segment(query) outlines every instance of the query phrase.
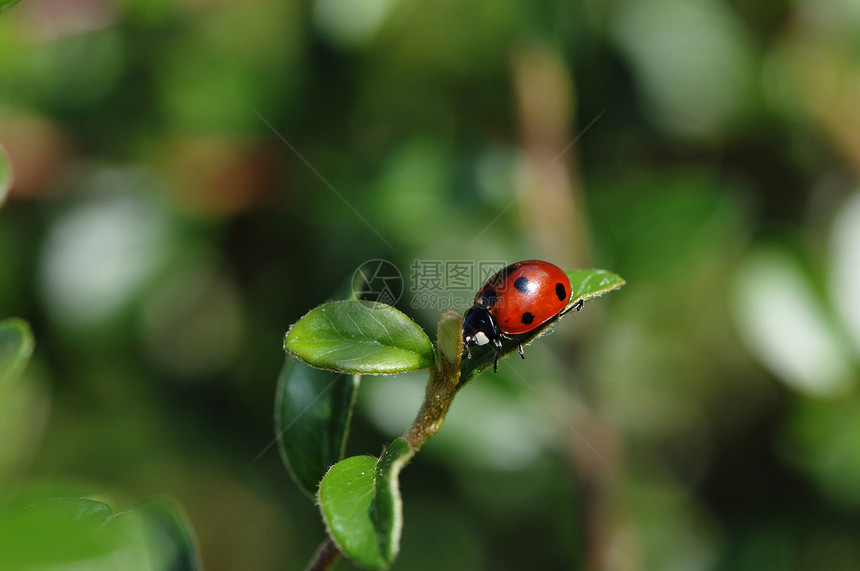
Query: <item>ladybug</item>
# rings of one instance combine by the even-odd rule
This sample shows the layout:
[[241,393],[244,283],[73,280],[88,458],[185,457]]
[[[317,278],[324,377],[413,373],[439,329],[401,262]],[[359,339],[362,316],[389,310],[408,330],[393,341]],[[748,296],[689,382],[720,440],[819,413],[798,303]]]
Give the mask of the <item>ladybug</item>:
[[[496,371],[502,348],[502,339],[515,339],[515,336],[530,332],[552,319],[562,314],[572,295],[569,278],[561,269],[551,263],[539,260],[526,260],[509,265],[491,277],[477,293],[473,305],[465,314],[463,326],[463,347],[467,358],[471,358],[470,346],[493,344],[495,348],[494,371]],[[584,300],[580,300],[569,309],[581,309]],[[519,355],[524,358],[523,346],[518,344]]]

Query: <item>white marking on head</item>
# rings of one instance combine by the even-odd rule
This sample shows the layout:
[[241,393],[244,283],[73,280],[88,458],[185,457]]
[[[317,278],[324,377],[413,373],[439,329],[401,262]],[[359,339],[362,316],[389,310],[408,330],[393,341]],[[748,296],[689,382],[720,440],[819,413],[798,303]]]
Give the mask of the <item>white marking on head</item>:
[[477,345],[481,346],[485,345],[489,343],[489,339],[485,333],[481,331],[479,331],[475,334],[474,338],[476,341]]

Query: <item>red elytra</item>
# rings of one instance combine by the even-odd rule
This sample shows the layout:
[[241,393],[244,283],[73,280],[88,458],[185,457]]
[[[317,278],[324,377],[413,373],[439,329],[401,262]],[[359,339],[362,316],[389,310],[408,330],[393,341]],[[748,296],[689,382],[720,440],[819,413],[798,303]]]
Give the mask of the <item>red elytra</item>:
[[[476,295],[473,306],[465,313],[463,327],[463,348],[467,358],[471,357],[470,347],[476,345],[481,346],[492,343],[495,349],[494,372],[502,351],[501,339],[526,333],[535,329],[561,313],[567,305],[571,297],[571,289],[569,279],[561,269],[551,263],[539,260],[527,260],[509,265],[491,277]],[[518,344],[519,354],[524,357],[522,345]],[[581,309],[581,301],[572,308]]]
[[491,277],[476,295],[474,304],[489,310],[501,332],[511,335],[523,334],[535,329],[561,312],[570,300],[571,290],[569,278],[562,270],[553,264],[540,260],[525,260],[506,267]]

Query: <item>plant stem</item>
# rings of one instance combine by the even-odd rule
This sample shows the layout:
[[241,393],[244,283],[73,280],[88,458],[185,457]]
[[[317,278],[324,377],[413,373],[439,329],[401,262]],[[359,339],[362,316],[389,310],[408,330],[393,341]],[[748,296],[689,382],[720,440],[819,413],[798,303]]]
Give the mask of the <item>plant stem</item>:
[[440,320],[437,331],[438,361],[437,366],[432,368],[425,391],[425,398],[412,424],[401,437],[408,442],[414,453],[434,434],[441,428],[448,410],[459,387],[460,373],[460,364],[462,353],[462,317],[454,312],[447,312]]
[[329,571],[333,568],[341,556],[341,552],[330,536],[327,536],[320,545],[306,568],[306,571]]
[[450,386],[446,379],[434,379],[432,373],[425,392],[425,398],[412,424],[401,437],[407,441],[412,449],[416,451],[434,434],[441,428],[457,388]]
[[[457,390],[457,383],[459,379],[459,357],[456,361],[456,368],[442,356],[440,367],[431,369],[430,375],[425,392],[425,399],[413,423],[406,431],[402,437],[409,445],[412,451],[410,457],[434,434],[440,429]],[[321,543],[313,558],[306,568],[306,571],[328,571],[332,569],[341,556],[341,552],[329,535],[325,540]]]
[[[462,317],[458,313],[449,311],[444,314],[438,325],[437,338],[438,360],[435,366],[431,368],[425,392],[425,398],[413,423],[404,433],[402,437],[409,445],[411,451],[409,455],[404,457],[404,463],[409,461],[418,449],[434,434],[440,429],[459,386],[462,351]],[[317,550],[305,571],[330,571],[342,555],[331,536],[327,536]]]

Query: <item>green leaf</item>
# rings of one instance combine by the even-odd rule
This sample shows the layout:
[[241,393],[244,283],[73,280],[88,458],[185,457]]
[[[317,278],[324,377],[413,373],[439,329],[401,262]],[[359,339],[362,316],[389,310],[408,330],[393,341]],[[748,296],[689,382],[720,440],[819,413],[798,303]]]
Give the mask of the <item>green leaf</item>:
[[315,369],[289,356],[279,377],[276,395],[275,424],[281,455],[293,479],[310,496],[315,496],[320,481],[331,466],[342,459],[352,410],[360,376]]
[[314,367],[348,373],[369,374],[392,374],[423,369],[432,366],[435,361],[435,351],[432,343],[423,330],[403,313],[386,304],[371,302],[350,300],[326,303],[312,310],[291,327],[285,339],[285,349],[306,363]]
[[18,476],[21,469],[32,455],[32,451],[37,447],[47,420],[49,405],[49,391],[38,379],[31,376],[20,378],[31,358],[35,344],[31,329],[25,321],[17,318],[0,320],[0,440],[3,444],[0,454],[0,490],[9,478]]
[[34,569],[75,567],[90,569],[94,571],[116,569],[151,571],[167,569],[184,570],[199,569],[196,545],[190,529],[174,504],[165,499],[145,504],[136,509],[115,513],[107,503],[87,498],[73,497],[46,498],[21,505],[14,501],[0,514],[0,569]]
[[113,514],[109,506],[101,502],[84,498],[58,498],[43,500],[0,515],[0,568],[32,567],[74,561],[83,561],[101,558],[120,547],[124,539],[104,527]]
[[[0,147],[0,206],[2,206],[6,198],[7,193],[11,186],[13,178],[13,174],[10,160],[5,150],[1,144]],[[2,0],[0,0],[0,11],[2,11]]]
[[146,535],[150,557],[154,569],[182,571],[200,569],[201,567],[197,542],[186,516],[178,504],[167,498],[154,498],[136,505],[134,512],[142,518],[146,526]]
[[619,276],[613,273],[603,270],[576,270],[566,273],[571,283],[571,288],[572,292],[571,299],[566,309],[569,308],[579,300],[587,301],[619,288],[625,285],[625,281]]
[[32,354],[35,343],[30,327],[25,321],[17,318],[10,318],[0,321],[0,388],[14,381],[25,368]]
[[20,0],[0,0],[0,13],[1,13],[10,8],[14,5],[22,1]]
[[406,441],[398,439],[389,445],[378,460],[370,456],[355,456],[343,460],[332,467],[321,482],[318,495],[319,504],[329,533],[344,554],[361,567],[369,569],[387,569],[398,555],[402,528],[402,507],[398,479],[399,473],[414,453]]
[[[549,330],[580,301],[587,301],[624,286],[625,282],[619,275],[603,270],[577,270],[566,273],[570,279],[572,293],[570,301],[560,316],[552,319],[534,330],[522,335],[518,335],[513,339],[502,339],[502,357],[518,350],[518,344],[526,345]],[[463,385],[488,368],[492,366],[494,358],[494,350],[491,345],[471,347],[472,359],[464,358],[461,363],[461,374],[459,386]]]

